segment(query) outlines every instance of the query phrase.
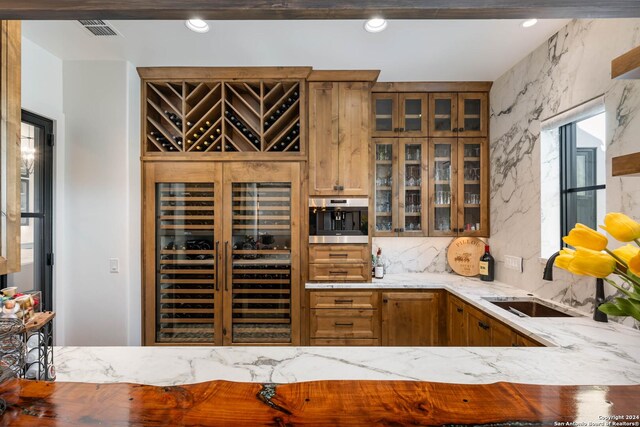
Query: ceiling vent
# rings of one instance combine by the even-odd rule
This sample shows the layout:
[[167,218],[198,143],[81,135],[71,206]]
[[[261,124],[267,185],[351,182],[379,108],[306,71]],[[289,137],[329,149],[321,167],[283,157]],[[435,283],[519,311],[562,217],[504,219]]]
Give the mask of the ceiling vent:
[[107,36],[118,36],[119,34],[107,21],[101,20],[79,20],[80,25],[84,28],[94,36],[102,37]]

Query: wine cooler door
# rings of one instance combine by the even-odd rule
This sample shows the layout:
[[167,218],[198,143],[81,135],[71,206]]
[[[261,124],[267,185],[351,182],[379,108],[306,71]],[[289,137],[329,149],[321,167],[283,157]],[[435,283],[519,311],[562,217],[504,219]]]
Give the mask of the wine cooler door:
[[[225,240],[224,255],[226,259],[227,273],[225,280],[225,344],[290,344],[294,341],[292,327],[297,314],[298,293],[297,288],[299,272],[297,266],[299,250],[299,236],[297,220],[299,210],[298,181],[292,179],[293,166],[289,164],[280,165],[256,163],[254,168],[243,165],[230,165],[225,177],[225,207]],[[246,181],[259,177],[263,180]]]
[[[150,195],[145,201],[144,249],[145,263],[145,344],[221,344],[221,295],[218,279],[221,239],[221,229],[218,223],[221,213],[218,202],[221,198],[221,180],[215,180],[213,172],[203,173],[197,170],[183,173],[181,166],[160,164],[145,167],[145,193]],[[145,204],[153,203],[154,209]]]
[[456,205],[456,186],[457,160],[456,156],[457,146],[457,139],[435,139],[430,140],[429,155],[431,165],[430,170],[430,181],[429,194],[431,211],[429,215],[430,231],[430,236],[444,236],[457,235],[458,231]]

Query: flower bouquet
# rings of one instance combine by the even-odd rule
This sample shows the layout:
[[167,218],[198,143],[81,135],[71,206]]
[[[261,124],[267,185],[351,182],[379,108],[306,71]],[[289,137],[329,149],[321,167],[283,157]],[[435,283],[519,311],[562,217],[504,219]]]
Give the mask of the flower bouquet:
[[[620,291],[621,295],[599,306],[598,310],[611,316],[630,316],[640,322],[640,224],[622,213],[610,213],[605,216],[605,225],[599,226],[619,241],[628,243],[626,245],[613,250],[607,248],[609,242],[606,236],[588,227],[578,223],[563,240],[566,244],[573,246],[575,250],[566,248],[561,250],[559,255],[553,264],[574,274],[594,277],[602,279]],[[611,275],[617,275],[626,286],[618,283],[610,278]]]

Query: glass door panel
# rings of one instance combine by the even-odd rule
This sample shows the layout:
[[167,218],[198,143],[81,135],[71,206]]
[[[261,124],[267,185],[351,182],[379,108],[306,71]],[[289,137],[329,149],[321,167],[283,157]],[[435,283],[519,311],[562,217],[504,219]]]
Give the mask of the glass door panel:
[[433,93],[429,95],[430,123],[429,122],[430,131],[430,136],[443,137],[457,136],[457,128],[458,124],[457,117],[457,93]]
[[374,203],[375,209],[375,236],[388,236],[395,235],[397,226],[397,183],[394,179],[397,175],[397,140],[393,139],[379,139],[374,140],[375,150],[374,169],[375,189]]
[[456,182],[456,170],[455,166],[456,158],[456,140],[437,139],[431,141],[430,150],[431,167],[430,198],[430,204],[431,208],[430,217],[430,232],[432,236],[447,235],[456,235],[457,219],[455,205],[455,195],[454,191]]
[[458,119],[459,117],[459,135],[471,137],[487,136],[487,115],[486,111],[487,101],[487,95],[484,93],[461,93],[458,100],[459,110]]
[[175,182],[156,184],[156,317],[156,343],[186,343],[193,342],[214,344],[215,340],[215,310],[217,304],[216,293],[217,268],[216,255],[219,244],[216,240],[214,221],[215,188],[213,183],[196,183]]
[[291,182],[250,182],[240,183],[234,182],[231,186],[231,242],[225,242],[232,248],[224,248],[231,254],[231,305],[224,308],[231,310],[232,343],[290,343],[292,335],[291,296],[292,284],[292,229],[291,220],[292,198]]
[[398,98],[397,94],[391,93],[372,93],[373,109],[373,119],[374,127],[372,132],[372,136],[384,137],[395,136],[398,130],[398,123],[397,108]]
[[402,235],[409,236],[421,236],[427,234],[427,225],[424,220],[427,214],[426,191],[426,176],[424,172],[427,166],[426,155],[426,139],[424,142],[412,139],[410,140],[403,140],[400,144],[400,163],[399,168],[401,172],[400,179],[400,193],[399,197],[400,203],[399,210],[400,226],[403,230]]
[[462,204],[462,209],[459,209],[461,216],[458,220],[458,224],[460,228],[460,232],[465,235],[485,235],[487,231],[486,209],[484,209],[488,201],[484,199],[487,193],[486,188],[487,185],[484,168],[486,163],[485,139],[469,138],[470,139],[460,140],[460,163],[462,167],[461,173],[459,179],[459,203]]
[[400,132],[399,136],[404,137],[422,137],[427,136],[428,122],[427,118],[428,98],[428,94],[416,94],[408,93],[399,95],[399,106],[401,110],[399,114],[400,125]]

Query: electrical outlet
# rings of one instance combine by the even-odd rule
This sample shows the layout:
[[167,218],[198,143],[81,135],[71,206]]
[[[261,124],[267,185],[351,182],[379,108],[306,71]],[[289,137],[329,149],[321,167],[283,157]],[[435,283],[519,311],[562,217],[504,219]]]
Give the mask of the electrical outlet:
[[117,258],[110,258],[109,261],[109,269],[110,273],[119,273],[119,259]]
[[505,268],[517,271],[521,273],[523,272],[523,258],[514,256],[506,255],[504,257],[504,262]]

